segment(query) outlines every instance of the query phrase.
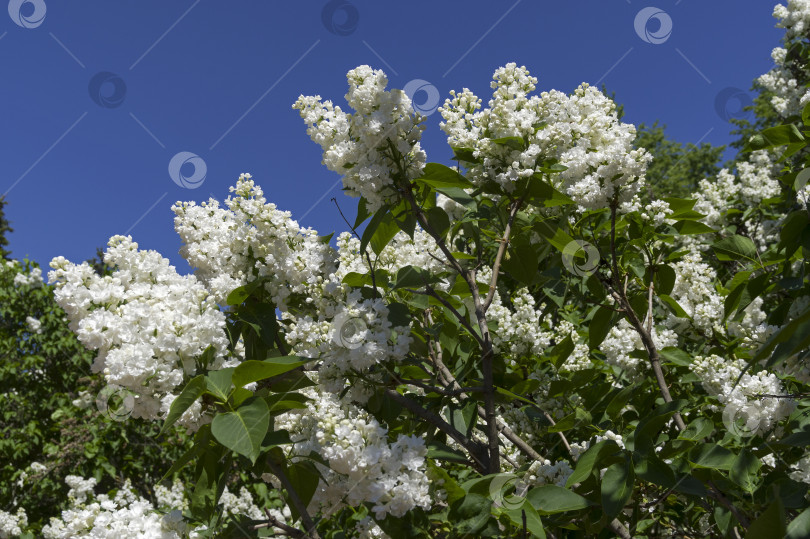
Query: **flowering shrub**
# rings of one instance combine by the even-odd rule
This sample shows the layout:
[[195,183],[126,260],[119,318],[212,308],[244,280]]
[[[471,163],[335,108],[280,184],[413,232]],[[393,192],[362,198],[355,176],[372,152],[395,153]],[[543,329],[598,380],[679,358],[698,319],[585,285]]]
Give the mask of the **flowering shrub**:
[[[48,278],[81,343],[98,353],[92,368],[131,397],[133,420],[160,421],[162,435],[181,427],[194,438],[186,453],[159,472],[167,479],[184,469],[194,481],[153,486],[154,500],[135,493],[127,483],[114,493],[93,495],[94,479],[69,476],[70,506],[42,530],[46,538],[143,534],[156,537],[291,536],[308,537],[696,536],[735,537],[810,537],[810,431],[807,357],[810,352],[810,212],[803,195],[810,117],[805,97],[782,71],[793,58],[779,53],[777,69],[759,82],[775,95],[770,104],[785,121],[751,138],[735,164],[702,181],[690,198],[645,199],[649,152],[633,147],[635,127],[621,123],[613,100],[585,83],[569,95],[554,90],[532,95],[539,81],[514,63],[495,70],[488,108],[467,89],[451,94],[439,111],[457,166],[429,163],[419,141],[426,118],[415,112],[405,92],[386,89],[386,75],[363,65],[347,73],[349,113],[315,95],[295,102],[311,138],[323,148],[323,163],[341,176],[347,193],[359,198],[356,221],[335,245],[269,202],[249,174],[241,175],[225,203],[175,203],[175,229],[195,276],[180,276],[165,258],[120,235],[111,238],[104,260],[114,270],[101,277],[88,265],[55,258]],[[809,2],[793,1],[774,10],[786,30],[785,47],[805,47]],[[17,510],[0,512],[0,534],[21,534],[28,516]],[[25,331],[38,336],[44,326],[31,316]],[[39,286],[33,273],[15,281],[16,286]]]

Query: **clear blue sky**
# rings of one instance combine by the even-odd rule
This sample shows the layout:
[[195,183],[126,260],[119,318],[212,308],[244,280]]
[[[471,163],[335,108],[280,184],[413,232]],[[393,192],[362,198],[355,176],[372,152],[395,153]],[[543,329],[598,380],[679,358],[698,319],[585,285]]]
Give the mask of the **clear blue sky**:
[[[112,235],[129,232],[142,248],[156,249],[172,260],[182,274],[189,270],[177,252],[181,244],[173,229],[171,204],[178,200],[224,199],[240,172],[250,172],[271,200],[323,234],[346,229],[330,198],[337,195],[347,215],[354,216],[357,201],[344,196],[335,184],[338,177],[320,164],[320,149],[306,135],[304,125],[291,105],[300,94],[318,94],[342,104],[346,89],[345,72],[362,63],[386,70],[392,87],[404,88],[410,80],[423,79],[438,88],[442,101],[451,89],[470,88],[487,101],[492,70],[510,61],[525,65],[539,78],[538,89],[572,90],[582,81],[606,86],[626,108],[625,122],[666,122],[669,136],[683,142],[728,143],[731,125],[717,112],[716,97],[727,88],[749,89],[752,79],[771,68],[770,50],[778,44],[782,31],[774,28],[771,2],[674,0],[504,1],[381,1],[155,0],[11,1],[10,16],[0,10],[1,194],[7,193],[7,215],[15,230],[9,239],[14,258],[29,256],[45,266],[57,254],[78,262],[87,258]],[[168,169],[173,156],[184,151],[200,156],[208,172],[198,189],[187,189],[174,183]],[[450,155],[436,114],[430,115],[423,143],[430,161],[447,162]],[[659,13],[640,28],[642,39],[633,24],[640,9],[657,6]],[[187,163],[180,171],[191,177],[195,166]],[[725,110],[736,111],[737,100]]]

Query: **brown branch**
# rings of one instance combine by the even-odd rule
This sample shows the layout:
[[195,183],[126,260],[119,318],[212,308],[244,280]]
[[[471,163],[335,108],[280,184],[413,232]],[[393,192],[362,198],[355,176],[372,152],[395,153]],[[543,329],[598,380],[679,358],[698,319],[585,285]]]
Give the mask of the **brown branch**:
[[467,450],[474,461],[474,464],[480,473],[486,474],[487,470],[485,450],[481,443],[469,438],[455,428],[435,413],[425,409],[418,403],[392,389],[387,389],[385,392],[386,396],[453,438],[458,443]]
[[492,269],[492,275],[487,296],[483,304],[484,313],[488,310],[495,295],[500,266],[502,259],[510,240],[511,228],[514,218],[523,202],[523,198],[521,198],[513,203],[510,212],[506,226],[504,230],[504,234],[500,241],[500,243]]
[[291,482],[284,471],[282,467],[273,462],[272,458],[268,458],[267,462],[273,474],[281,481],[282,485],[286,490],[291,502],[299,514],[302,522],[305,528],[305,532],[303,532],[303,537],[308,537],[312,539],[320,539],[315,524],[302,501]]

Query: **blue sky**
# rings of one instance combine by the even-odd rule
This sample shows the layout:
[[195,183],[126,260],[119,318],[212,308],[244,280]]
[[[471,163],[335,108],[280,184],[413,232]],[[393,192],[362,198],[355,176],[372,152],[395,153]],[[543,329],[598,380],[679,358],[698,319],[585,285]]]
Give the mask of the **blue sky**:
[[[572,90],[582,81],[606,86],[625,107],[625,122],[667,123],[669,136],[683,142],[729,143],[731,126],[727,120],[747,98],[752,80],[772,67],[770,52],[783,33],[774,27],[771,2],[672,0],[602,0],[551,2],[524,0],[451,2],[442,0],[399,2],[356,0],[273,2],[265,0],[153,0],[58,2],[54,0],[10,0],[8,16],[0,10],[0,141],[0,194],[7,194],[6,214],[15,230],[9,239],[14,258],[30,257],[45,266],[57,254],[77,262],[88,258],[114,234],[131,234],[143,249],[157,249],[184,273],[190,269],[177,253],[181,243],[173,230],[171,204],[178,200],[224,199],[240,172],[250,172],[271,200],[323,234],[346,229],[330,198],[336,195],[347,215],[356,213],[356,200],[342,195],[335,175],[320,164],[320,148],[309,140],[302,122],[291,106],[300,94],[317,94],[343,104],[348,70],[363,63],[387,71],[391,87],[403,88],[416,79],[436,87],[443,101],[450,90],[468,87],[486,100],[493,70],[511,61],[527,66],[539,78],[538,89]],[[437,113],[430,115],[423,142],[429,161],[448,162],[449,155]],[[197,169],[189,162],[180,170],[196,188],[178,186],[169,173],[170,161],[181,152],[196,155]],[[423,104],[429,93],[419,90],[414,99]]]

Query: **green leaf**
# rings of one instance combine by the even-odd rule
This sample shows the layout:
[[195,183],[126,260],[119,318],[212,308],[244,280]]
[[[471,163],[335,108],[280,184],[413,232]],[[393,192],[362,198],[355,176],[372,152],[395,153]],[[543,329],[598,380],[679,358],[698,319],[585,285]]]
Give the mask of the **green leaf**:
[[568,487],[581,482],[588,478],[597,465],[604,457],[615,454],[620,451],[620,447],[612,440],[604,440],[589,447],[577,460],[575,469],[571,476],[570,475],[565,485]]
[[159,434],[163,435],[182,415],[206,390],[206,383],[204,375],[199,375],[191,380],[183,389],[179,395],[173,400],[166,418]]
[[602,480],[601,497],[603,508],[608,517],[612,518],[616,516],[626,504],[632,494],[635,476],[630,460],[626,459],[624,463],[617,463],[608,467]]
[[602,343],[613,326],[612,321],[615,310],[605,306],[600,306],[596,311],[588,326],[589,334],[589,345],[591,349],[596,349]]
[[766,149],[803,141],[804,137],[797,127],[791,124],[768,128],[751,137],[743,149],[744,152]]
[[371,212],[368,211],[367,206],[367,202],[364,197],[360,197],[358,204],[358,208],[357,215],[353,228],[356,229],[369,217],[371,216]]
[[711,233],[717,232],[714,229],[701,222],[693,220],[682,220],[677,222],[672,226],[682,235],[687,235]]
[[655,443],[657,436],[664,426],[674,414],[686,405],[688,401],[680,399],[659,406],[641,420],[632,434],[627,444],[628,449],[642,453],[646,453],[651,451]]
[[[304,506],[308,506],[317,489],[321,477],[316,467],[311,461],[302,460],[290,465],[287,471],[288,478],[298,496],[301,500]],[[293,519],[298,519],[299,516],[293,503],[288,503]]]
[[226,299],[226,305],[238,305],[244,302],[252,293],[258,289],[258,287],[265,281],[262,279],[258,279],[245,285],[238,287],[229,293]]
[[501,137],[503,138],[492,139],[492,142],[496,144],[508,147],[513,150],[519,151],[523,151],[525,145],[524,141],[522,137],[514,136],[509,137]]
[[759,485],[759,480],[758,473],[762,465],[760,460],[750,451],[746,449],[742,449],[732,464],[729,475],[730,479],[749,493],[753,493]]
[[437,441],[433,441],[428,446],[427,457],[436,460],[441,460],[454,462],[467,463],[468,461],[467,457],[459,451],[453,449],[448,446]]
[[311,361],[310,359],[303,358],[296,356],[280,356],[266,359],[262,361],[254,360],[248,360],[243,362],[236,367],[233,373],[232,382],[235,387],[239,388],[251,383],[280,375],[295,369]]
[[517,238],[513,238],[507,251],[507,256],[502,262],[502,269],[507,272],[516,280],[523,284],[529,285],[533,284],[539,273],[538,269],[540,257],[540,250],[539,245],[534,245],[528,237],[524,236],[518,236]]
[[361,244],[359,250],[360,253],[364,253],[368,245],[378,228],[387,216],[390,222],[391,218],[389,214],[390,206],[386,205],[379,209],[372,217],[370,221],[364,230],[361,239]]
[[526,198],[526,202],[532,205],[540,207],[553,207],[563,205],[575,204],[575,202],[569,197],[556,189],[550,184],[544,180],[542,175],[534,174],[528,181],[526,189],[522,192]]
[[752,262],[759,265],[758,260],[757,251],[753,241],[748,238],[738,235],[732,235],[721,240],[713,244],[712,248],[719,260],[727,261],[728,260],[734,260],[744,262]]
[[677,317],[691,319],[691,318],[675,299],[670,296],[665,294],[662,294],[657,297],[666,304],[672,311]]
[[788,526],[785,539],[805,539],[810,536],[810,508],[803,510]]
[[590,501],[568,489],[560,487],[556,485],[543,485],[532,489],[527,493],[526,497],[529,502],[537,511],[541,515],[546,515],[569,511],[574,511],[587,508],[593,504]]
[[706,417],[699,417],[687,425],[686,429],[680,433],[679,438],[680,439],[692,441],[699,441],[711,435],[714,430],[714,423]]
[[509,518],[512,523],[520,530],[524,530],[524,517],[525,519],[525,529],[534,537],[540,539],[545,539],[546,536],[540,515],[528,502],[524,502],[520,508],[514,508],[503,511]]
[[[379,255],[393,238],[400,230],[400,228],[395,221],[393,215],[389,212],[384,215],[382,220],[377,227],[370,239],[370,244],[375,254]],[[365,238],[365,230],[363,236]]]
[[425,167],[423,176],[414,180],[416,182],[428,185],[434,188],[470,188],[475,187],[467,179],[456,171],[445,165],[437,163],[427,163]]
[[468,493],[466,496],[450,504],[448,516],[453,523],[455,532],[461,534],[470,535],[474,535],[485,527],[487,521],[491,518],[490,509],[492,501],[483,495],[475,493]]
[[437,206],[427,210],[426,215],[427,221],[433,231],[442,237],[446,236],[447,232],[450,227],[450,219],[445,210]]
[[634,473],[642,480],[667,488],[673,487],[676,483],[674,470],[662,460],[652,453],[642,455],[637,453],[634,459]]
[[690,462],[697,467],[722,470],[730,470],[735,462],[735,455],[729,450],[716,444],[709,443],[696,446],[690,451],[689,456]]
[[404,288],[422,289],[425,285],[436,281],[436,279],[431,277],[430,273],[425,269],[409,265],[407,265],[398,270],[392,290]]
[[555,345],[549,352],[547,356],[556,369],[559,369],[565,362],[570,355],[575,350],[575,345],[570,335]]
[[781,538],[785,536],[787,532],[785,521],[784,509],[782,505],[781,499],[777,497],[773,503],[754,521],[751,524],[745,536],[746,539],[766,539]]
[[262,442],[269,428],[270,422],[270,414],[267,404],[263,399],[254,397],[243,403],[235,412],[221,413],[215,416],[211,425],[212,434],[221,444],[237,453],[248,457],[254,464],[259,455]]
[[205,379],[206,383],[206,391],[216,397],[222,402],[226,402],[230,393],[234,368],[228,368],[212,371],[207,374]]

